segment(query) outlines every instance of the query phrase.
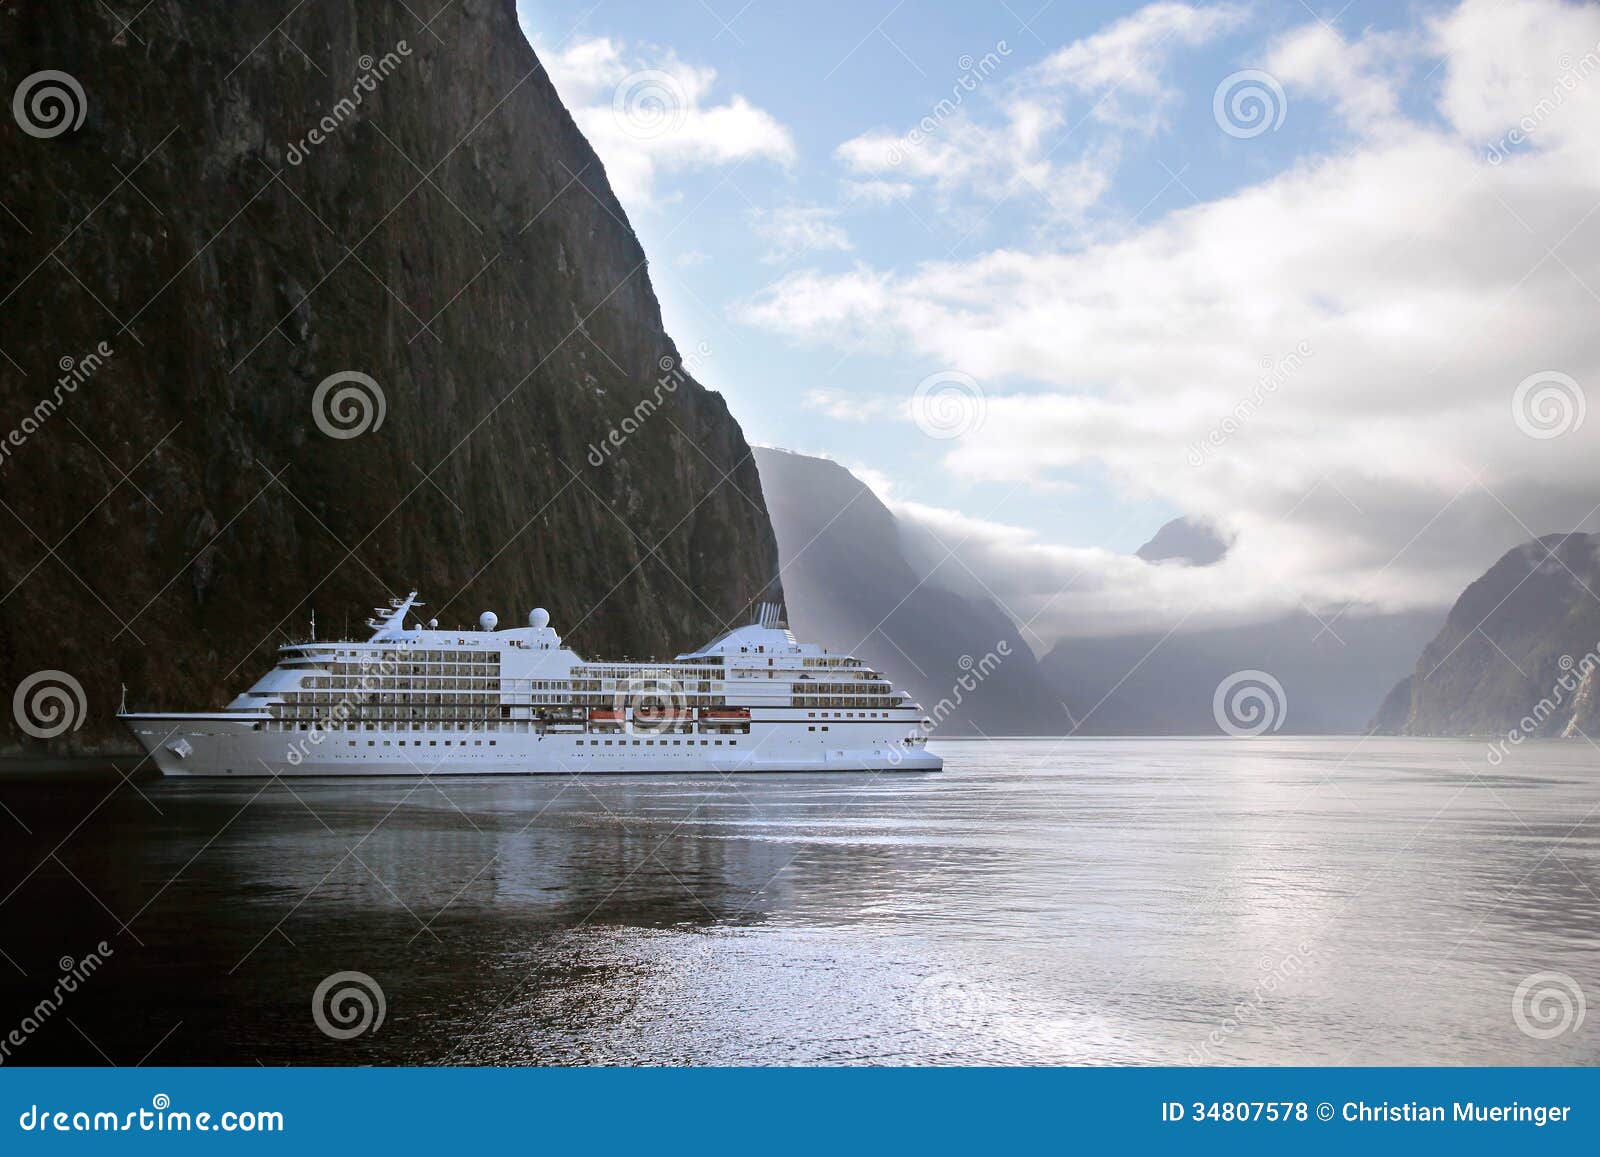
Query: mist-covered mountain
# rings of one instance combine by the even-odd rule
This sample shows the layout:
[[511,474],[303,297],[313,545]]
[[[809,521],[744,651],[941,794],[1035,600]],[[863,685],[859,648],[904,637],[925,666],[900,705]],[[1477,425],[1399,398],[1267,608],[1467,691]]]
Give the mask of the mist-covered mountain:
[[1240,671],[1263,671],[1283,687],[1280,733],[1323,734],[1361,733],[1384,689],[1409,666],[1417,648],[1438,629],[1437,612],[1415,613],[1341,617],[1327,629],[1309,614],[1294,614],[1265,623],[1197,631],[1064,639],[1040,661],[1071,712],[1078,734],[1218,734],[1213,702],[1218,685]]
[[1600,738],[1600,693],[1595,672],[1600,656],[1600,535],[1576,533],[1545,536],[1511,550],[1460,595],[1437,635],[1425,647],[1413,669],[1386,698],[1371,726],[1382,733],[1415,735],[1505,735],[1514,731],[1526,737]]
[[[197,0],[132,8],[80,3],[8,4],[0,20],[5,92],[50,82],[66,120],[52,124],[48,102],[0,119],[0,309],[5,333],[0,371],[0,683],[6,693],[38,670],[64,671],[85,688],[89,724],[76,740],[113,736],[119,682],[138,707],[193,708],[224,702],[271,661],[272,647],[317,612],[326,632],[359,623],[375,600],[416,587],[446,624],[493,607],[509,623],[541,604],[581,651],[662,656],[702,642],[758,595],[776,572],[777,553],[748,446],[720,396],[696,385],[664,330],[641,248],[595,154],[573,123],[518,26],[513,0],[456,0],[423,24],[403,3],[256,5]],[[7,711],[0,739],[18,734]]]
[[1152,563],[1172,562],[1195,566],[1209,566],[1221,561],[1230,546],[1210,525],[1185,517],[1170,520],[1160,527],[1155,535],[1135,552],[1139,558]]
[[758,446],[755,452],[783,566],[782,579],[791,626],[801,638],[859,656],[909,690],[939,723],[938,734],[1022,735],[1066,733],[1067,718],[1012,620],[993,600],[959,593],[920,578],[905,554],[895,515],[862,483],[837,462]]

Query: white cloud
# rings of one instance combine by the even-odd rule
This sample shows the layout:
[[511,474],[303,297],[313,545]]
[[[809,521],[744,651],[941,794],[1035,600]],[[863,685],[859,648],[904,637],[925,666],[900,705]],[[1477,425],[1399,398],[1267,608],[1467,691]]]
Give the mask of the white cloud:
[[[930,445],[959,478],[1043,488],[1078,470],[1107,475],[1132,499],[1153,499],[1214,523],[1237,539],[1225,562],[1212,568],[1150,567],[1113,553],[1062,549],[1012,529],[917,511],[947,534],[970,534],[968,563],[1020,612],[1047,605],[1051,629],[1064,633],[1173,622],[1192,610],[1191,626],[1298,606],[1403,608],[1447,602],[1516,541],[1600,521],[1600,423],[1548,440],[1531,439],[1512,417],[1517,384],[1545,369],[1570,375],[1600,409],[1600,350],[1591,337],[1600,279],[1600,56],[1600,10],[1547,0],[1471,0],[1430,24],[1442,121],[1405,121],[1388,93],[1367,85],[1383,44],[1302,31],[1279,42],[1280,61],[1296,83],[1325,89],[1351,79],[1345,115],[1383,115],[1386,128],[1229,196],[1197,205],[1117,239],[1051,251],[1005,250],[893,272],[863,266],[833,277],[805,271],[782,279],[743,310],[744,319],[800,341],[888,350],[916,359],[901,396],[931,367],[971,373],[985,389],[985,420],[961,439]],[[1521,147],[1491,161],[1485,145],[1520,125],[1533,125]],[[1295,369],[1264,390],[1262,362],[1279,362],[1303,348]],[[1221,444],[1195,451],[1216,430]]]
[[802,396],[802,402],[805,407],[838,421],[865,422],[905,416],[909,412],[907,399],[872,395],[862,396],[831,389],[812,389]]
[[847,234],[838,221],[837,211],[826,207],[810,206],[782,206],[771,209],[751,209],[750,218],[756,233],[768,243],[768,249],[762,259],[768,263],[789,261],[812,252],[831,251],[849,251],[852,247]]
[[1291,90],[1331,103],[1349,127],[1362,132],[1377,132],[1393,123],[1398,111],[1397,87],[1409,58],[1421,47],[1396,34],[1368,32],[1352,43],[1331,27],[1318,23],[1303,27],[1279,39],[1272,47],[1264,69]]
[[[933,189],[948,204],[959,194],[992,202],[1028,193],[1048,207],[1047,216],[1057,223],[1076,224],[1108,191],[1120,156],[1118,136],[1123,131],[1153,132],[1161,126],[1174,93],[1161,75],[1173,51],[1205,43],[1241,22],[1242,10],[1232,6],[1202,7],[1166,2],[1149,5],[1093,35],[1064,46],[1041,63],[1010,77],[1002,70],[1010,49],[992,54],[967,74],[971,87],[956,86],[913,126],[902,132],[873,130],[846,141],[835,150],[864,200],[900,200],[919,185]],[[1088,119],[1097,123],[1099,134],[1080,133],[1074,150],[1057,156],[1065,140]],[[1081,111],[1072,108],[1074,97],[1086,103]]]
[[1150,132],[1161,126],[1166,107],[1177,95],[1162,75],[1169,58],[1177,48],[1200,46],[1241,24],[1246,12],[1236,5],[1203,7],[1164,2],[1148,5],[1095,34],[1065,46],[1032,70],[1031,77],[1041,87],[1066,86],[1095,99],[1089,115],[1103,122]]
[[541,50],[541,58],[564,103],[600,158],[617,197],[630,209],[651,208],[663,199],[657,189],[662,174],[715,167],[754,158],[789,166],[797,154],[790,132],[770,114],[737,94],[715,98],[716,71],[684,64],[670,49],[633,48],[606,37],[573,40],[555,51]]

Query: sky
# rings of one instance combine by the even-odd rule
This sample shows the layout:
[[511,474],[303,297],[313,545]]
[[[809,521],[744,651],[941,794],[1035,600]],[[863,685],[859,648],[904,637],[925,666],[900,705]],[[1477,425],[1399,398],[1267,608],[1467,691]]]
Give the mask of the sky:
[[[1073,635],[1240,624],[1303,609],[1324,619],[1446,605],[1505,551],[1539,534],[1600,528],[1600,416],[1587,416],[1587,394],[1600,372],[1600,10],[1557,0],[1472,0],[1459,4],[942,2],[787,3],[518,0],[524,30],[599,157],[645,248],[668,328],[681,348],[703,350],[697,375],[725,395],[751,441],[832,457],[854,470],[917,532],[940,582],[996,597],[1037,647]],[[1131,555],[1166,519],[1206,521],[1233,545],[1213,567],[1152,566]]]

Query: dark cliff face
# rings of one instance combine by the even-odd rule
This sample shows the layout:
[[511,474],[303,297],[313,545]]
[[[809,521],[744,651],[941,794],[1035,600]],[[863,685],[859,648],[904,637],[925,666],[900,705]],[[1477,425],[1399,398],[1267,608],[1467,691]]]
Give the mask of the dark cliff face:
[[862,657],[914,695],[944,735],[1062,734],[1068,727],[1066,715],[1042,676],[1034,656],[1005,612],[991,600],[971,598],[920,579],[902,552],[900,532],[895,516],[869,489],[838,463],[774,449],[755,449],[781,550],[790,623],[801,638]]
[[[0,690],[44,668],[66,671],[85,686],[89,718],[76,743],[112,737],[119,682],[136,706],[172,709],[219,705],[272,662],[272,646],[301,633],[313,607],[325,635],[354,628],[381,597],[417,587],[443,623],[467,623],[487,607],[511,624],[541,604],[578,649],[601,655],[671,654],[740,617],[776,572],[777,555],[755,464],[723,400],[686,377],[662,323],[642,253],[597,159],[568,116],[516,24],[513,0],[403,5],[375,0],[271,10],[221,2],[155,0],[126,28],[103,6],[19,0],[0,11],[5,93],[44,69],[70,73],[86,98],[83,124],[51,137],[29,133],[10,115],[0,124],[1,288],[0,464]],[[318,384],[346,370],[370,377],[336,385],[317,402]],[[366,397],[371,413],[338,396],[347,385]]]
[[1600,647],[1600,536],[1576,533],[1542,537],[1506,553],[1488,572],[1468,586],[1452,608],[1442,629],[1423,651],[1412,675],[1390,693],[1372,723],[1374,731],[1424,736],[1501,735],[1515,730],[1527,737],[1594,737],[1599,708],[1595,685],[1596,652]]

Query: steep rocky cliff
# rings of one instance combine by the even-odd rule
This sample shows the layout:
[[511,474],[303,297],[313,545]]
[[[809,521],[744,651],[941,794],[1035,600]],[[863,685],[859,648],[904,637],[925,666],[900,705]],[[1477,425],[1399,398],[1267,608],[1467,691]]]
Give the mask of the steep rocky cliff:
[[1497,735],[1517,731],[1528,737],[1600,737],[1600,704],[1596,697],[1595,669],[1600,648],[1600,536],[1578,533],[1546,536],[1513,549],[1463,592],[1447,616],[1444,627],[1423,651],[1413,673],[1390,693],[1371,724],[1374,731],[1424,736]]
[[790,622],[800,636],[862,657],[915,695],[943,735],[1064,734],[1068,719],[1012,620],[992,599],[967,596],[940,585],[938,572],[923,582],[902,552],[900,531],[895,516],[864,484],[836,462],[759,446],[755,451],[780,546]]
[[[640,247],[596,157],[575,127],[517,26],[513,0],[380,0],[265,7],[210,0],[158,0],[141,7],[15,0],[0,10],[4,92],[25,110],[0,122],[0,447],[0,691],[45,668],[67,672],[85,687],[89,722],[62,743],[111,740],[119,682],[141,707],[218,705],[271,661],[272,648],[316,612],[325,634],[358,625],[372,601],[417,587],[444,623],[469,621],[484,607],[513,622],[540,603],[579,649],[604,654],[666,654],[707,637],[756,598],[776,572],[777,554],[754,462],[722,399],[686,377],[662,322]],[[9,710],[0,740],[20,738]]]

